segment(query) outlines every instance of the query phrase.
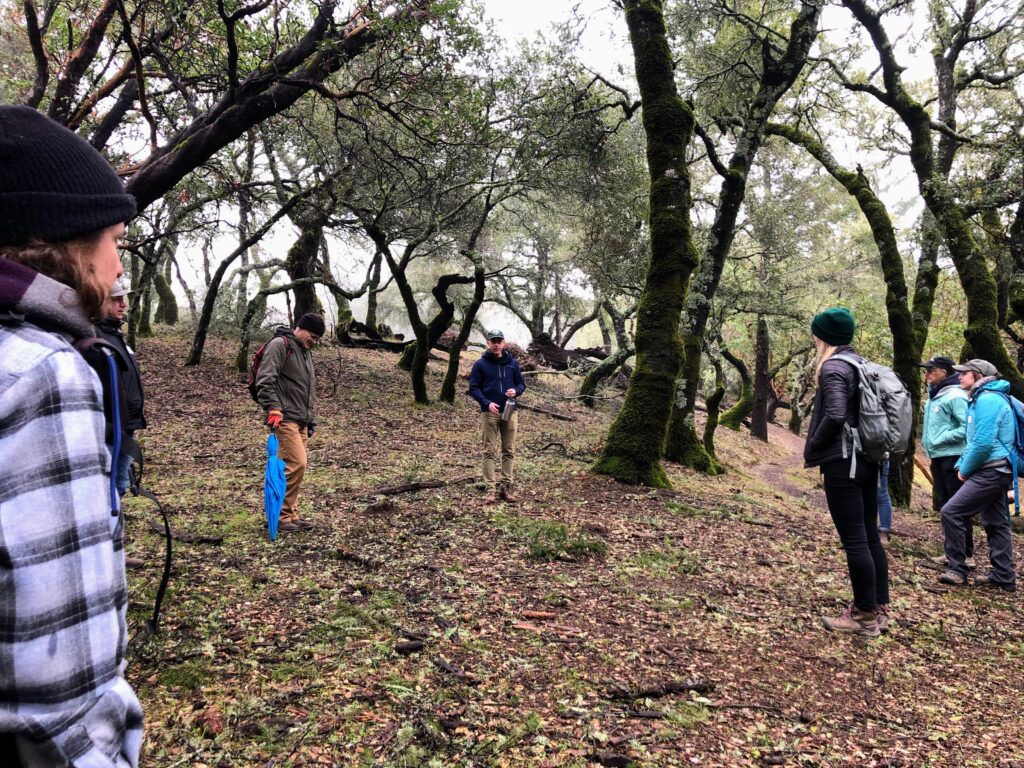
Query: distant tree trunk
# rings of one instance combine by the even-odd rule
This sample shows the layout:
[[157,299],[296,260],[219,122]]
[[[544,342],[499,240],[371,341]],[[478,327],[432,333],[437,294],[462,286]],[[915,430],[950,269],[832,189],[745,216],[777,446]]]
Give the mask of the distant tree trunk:
[[690,181],[686,150],[695,128],[692,110],[679,96],[675,82],[673,57],[667,40],[661,1],[657,0],[625,0],[625,13],[635,60],[636,77],[641,96],[650,180],[649,220],[651,236],[651,258],[638,306],[635,343],[637,361],[623,404],[608,433],[602,454],[593,470],[625,482],[666,488],[670,483],[660,463],[680,365],[680,342],[678,331],[687,282],[697,263],[697,253],[692,239]]
[[756,438],[768,442],[768,435],[769,408],[771,397],[771,379],[769,367],[770,361],[770,340],[767,319],[760,313],[757,317],[755,349],[755,370],[753,386],[753,405],[751,415],[751,435]]
[[892,500],[899,506],[909,506],[912,485],[917,426],[920,417],[921,370],[918,365],[927,337],[939,271],[936,266],[938,239],[928,231],[933,220],[927,213],[924,218],[923,244],[912,306],[909,300],[903,262],[890,216],[884,204],[875,194],[868,179],[859,168],[856,172],[843,168],[817,139],[790,126],[772,124],[766,131],[771,134],[782,136],[794,144],[802,147],[818,161],[826,171],[854,197],[870,227],[879,254],[882,273],[886,286],[886,307],[888,324],[893,342],[893,369],[907,385],[911,399],[914,423],[907,451],[893,463],[899,464],[899,470],[891,473],[894,481],[889,488]]
[[595,396],[598,386],[609,377],[635,353],[631,347],[622,347],[600,362],[589,371],[582,381],[578,396],[582,404],[591,408],[595,408]]
[[792,24],[786,49],[780,59],[774,59],[766,42],[762,47],[763,70],[757,90],[747,110],[735,149],[723,177],[716,213],[702,258],[700,268],[687,297],[686,318],[683,336],[684,358],[670,436],[665,452],[666,457],[703,472],[715,474],[718,465],[704,450],[693,427],[693,416],[699,384],[703,341],[712,304],[736,230],[736,221],[745,196],[749,171],[763,140],[765,128],[777,103],[790,88],[805,65],[812,44],[816,36],[822,3],[805,0]]
[[608,322],[604,313],[599,313],[597,317],[598,322],[602,338],[602,343],[606,354],[610,355],[612,351],[612,337]]
[[729,409],[721,415],[719,423],[723,426],[733,430],[739,430],[743,420],[749,416],[753,408],[754,401],[753,390],[753,382],[748,369],[743,360],[733,355],[727,348],[723,347],[721,351],[722,357],[735,367],[740,377],[740,393],[738,401]]
[[473,324],[480,306],[482,305],[485,294],[485,273],[483,265],[477,260],[474,271],[474,293],[470,304],[465,308],[459,332],[449,351],[449,360],[444,380],[441,387],[440,400],[454,405],[459,371],[459,365],[462,349],[468,340],[473,328]]
[[705,400],[707,415],[703,435],[703,445],[708,454],[713,458],[717,458],[714,442],[714,434],[719,422],[720,406],[726,392],[724,372],[720,361],[712,357],[711,362],[715,371],[715,388],[711,395]]
[[[420,377],[425,379],[426,367],[430,351],[441,337],[450,327],[455,315],[455,306],[446,293],[452,285],[474,283],[476,278],[457,274],[448,274],[441,277],[431,292],[439,307],[438,311],[427,324],[425,341],[427,353],[421,355],[418,349],[421,343],[419,339],[404,350],[397,366],[410,372],[414,378]],[[416,364],[422,366],[417,370]]]
[[287,256],[286,269],[292,283],[296,284],[294,291],[295,300],[294,311],[296,320],[303,315],[309,313],[322,314],[323,310],[316,296],[314,281],[317,273],[316,267],[325,225],[321,219],[309,220],[304,217],[296,216],[292,219],[300,228],[299,236],[290,248]]
[[150,279],[143,289],[141,295],[141,304],[138,315],[138,326],[137,335],[142,338],[148,338],[153,336],[152,319],[152,284],[156,277],[155,271],[150,277]]
[[379,250],[374,255],[371,266],[367,295],[367,307],[365,319],[365,325],[376,332],[378,325],[378,318],[377,314],[378,306],[378,290],[380,283],[383,257]]

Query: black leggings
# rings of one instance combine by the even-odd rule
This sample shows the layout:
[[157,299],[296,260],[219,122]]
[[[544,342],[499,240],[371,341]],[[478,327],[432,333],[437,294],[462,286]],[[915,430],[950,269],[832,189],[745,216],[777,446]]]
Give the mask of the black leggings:
[[829,510],[845,551],[855,606],[862,611],[873,611],[877,606],[889,604],[889,587],[887,555],[881,543],[877,526],[877,498],[878,466],[859,455],[855,479],[850,479],[850,459],[829,462],[820,466]]

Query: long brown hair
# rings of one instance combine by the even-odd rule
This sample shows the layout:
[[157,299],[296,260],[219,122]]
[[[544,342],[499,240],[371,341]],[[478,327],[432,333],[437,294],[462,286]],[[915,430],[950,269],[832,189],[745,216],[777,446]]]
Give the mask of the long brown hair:
[[37,240],[24,245],[0,247],[0,256],[22,264],[75,290],[79,303],[90,319],[95,321],[102,318],[104,305],[112,286],[101,284],[96,275],[93,263],[93,254],[101,239],[102,230],[62,243],[49,243]]

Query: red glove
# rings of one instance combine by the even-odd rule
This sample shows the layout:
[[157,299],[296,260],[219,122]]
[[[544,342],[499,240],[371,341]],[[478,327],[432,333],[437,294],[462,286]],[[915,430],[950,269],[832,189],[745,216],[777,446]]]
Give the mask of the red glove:
[[283,421],[283,415],[281,411],[276,409],[272,409],[268,412],[267,423],[272,429],[277,429]]

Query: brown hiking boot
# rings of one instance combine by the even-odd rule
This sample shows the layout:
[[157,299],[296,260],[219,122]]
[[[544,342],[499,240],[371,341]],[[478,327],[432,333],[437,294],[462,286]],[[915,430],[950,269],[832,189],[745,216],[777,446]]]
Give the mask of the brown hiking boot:
[[140,569],[145,567],[145,562],[140,558],[126,556],[125,561],[126,568],[131,569]]
[[295,522],[291,521],[280,521],[278,527],[278,532],[296,532],[300,530],[299,526]]
[[489,505],[494,505],[497,501],[497,497],[496,492],[492,490],[487,493],[483,504]]
[[946,570],[938,577],[938,581],[941,583],[954,586],[965,586],[967,583],[967,578],[952,570]]
[[879,625],[874,613],[862,611],[851,604],[839,617],[833,618],[822,617],[821,621],[826,629],[835,632],[855,634],[870,637],[879,637],[880,633]]
[[[930,561],[938,565],[947,566],[948,562],[945,554],[930,558]],[[972,570],[976,568],[976,562],[974,556],[970,556],[965,559],[965,564],[967,568]]]
[[989,573],[988,575],[980,575],[975,577],[973,582],[976,587],[999,589],[1009,593],[1016,592],[1016,586],[1015,582],[1006,582],[994,581]]
[[501,488],[500,493],[500,498],[509,503],[518,503],[518,498],[512,493],[512,489],[510,485],[506,485]]
[[874,614],[877,622],[879,631],[882,633],[888,633],[890,621],[888,605],[878,605],[875,610]]

